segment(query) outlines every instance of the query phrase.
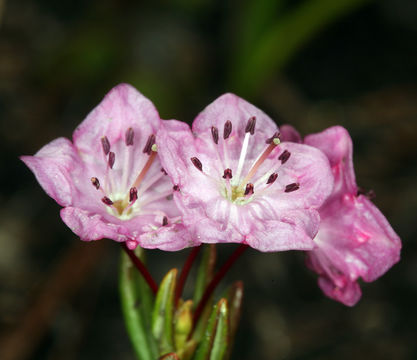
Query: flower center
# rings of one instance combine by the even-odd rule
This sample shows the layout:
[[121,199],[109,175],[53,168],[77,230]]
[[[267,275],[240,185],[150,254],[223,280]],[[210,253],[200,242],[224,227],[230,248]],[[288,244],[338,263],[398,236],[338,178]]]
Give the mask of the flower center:
[[[125,138],[125,147],[124,152],[121,156],[123,165],[119,170],[120,176],[115,173],[116,154],[111,149],[110,142],[106,136],[101,137],[101,143],[106,165],[104,181],[104,186],[101,185],[99,179],[96,177],[91,178],[92,185],[104,195],[101,199],[102,203],[107,206],[107,211],[112,215],[125,220],[131,218],[140,212],[140,205],[138,201],[138,189],[141,195],[158,180],[164,175],[164,172],[144,184],[143,181],[155,159],[157,152],[157,148],[155,142],[155,135],[151,134],[148,138],[142,153],[147,154],[148,158],[133,183],[129,185],[128,181],[130,177],[130,170],[132,167],[132,154],[134,142],[134,132],[131,127],[126,131]],[[162,194],[162,196],[166,196],[170,194]]]
[[[210,174],[205,174],[220,184],[220,193],[228,200],[236,204],[243,205],[252,201],[255,197],[264,193],[271,187],[278,177],[278,171],[279,167],[286,163],[292,154],[288,151],[284,150],[271,165],[270,169],[266,170],[262,170],[264,174],[259,174],[261,166],[280,143],[280,134],[277,132],[271,137],[265,140],[266,145],[264,149],[251,165],[245,175],[244,172],[245,164],[248,160],[247,157],[256,127],[256,117],[249,118],[245,128],[245,133],[235,171],[229,166],[232,164],[229,147],[228,143],[232,133],[232,122],[229,120],[225,122],[223,133],[223,143],[219,145],[219,131],[217,127],[211,126],[211,134],[217,153],[217,158],[223,168],[226,167],[219,181]],[[196,156],[190,159],[194,166],[200,171],[204,173],[203,168],[203,164]],[[299,189],[299,183],[292,183],[285,186],[283,191],[288,193]],[[250,182],[255,176],[258,178],[255,182]],[[222,151],[218,147],[223,146]],[[219,166],[214,167],[219,169]]]

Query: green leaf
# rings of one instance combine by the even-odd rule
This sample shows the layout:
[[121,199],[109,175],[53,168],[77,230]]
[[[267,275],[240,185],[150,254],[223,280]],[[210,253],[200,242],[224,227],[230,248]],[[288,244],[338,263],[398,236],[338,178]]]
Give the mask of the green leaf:
[[229,333],[229,345],[227,351],[226,359],[230,358],[235,336],[238,326],[241,314],[242,307],[243,293],[243,282],[237,281],[229,288],[226,294],[226,297],[228,301],[229,307],[229,324],[230,328]]
[[[127,255],[123,252],[121,258],[119,288],[123,313],[127,331],[134,348],[136,355],[139,360],[153,360],[158,357],[157,345],[151,333],[151,320],[150,316],[153,303],[154,297],[148,285],[134,266]],[[142,249],[138,249],[136,253],[143,262],[144,253]]]
[[228,336],[229,332],[228,319],[228,307],[226,299],[222,298],[213,308],[204,336],[197,349],[194,360],[220,360],[224,359],[229,342]]
[[196,278],[193,300],[194,307],[196,307],[201,299],[202,296],[208,284],[211,280],[213,276],[216,259],[216,249],[215,245],[204,245],[205,247],[203,251],[203,255],[201,259],[197,274],[197,280]]
[[162,281],[156,296],[155,304],[152,315],[152,333],[157,340],[159,345],[159,351],[160,355],[173,352],[175,351],[174,340],[174,323],[173,319],[174,311],[174,299],[177,273],[177,269],[171,269],[166,275]]
[[179,356],[175,353],[169,353],[165,355],[164,355],[159,358],[159,360],[180,360]]

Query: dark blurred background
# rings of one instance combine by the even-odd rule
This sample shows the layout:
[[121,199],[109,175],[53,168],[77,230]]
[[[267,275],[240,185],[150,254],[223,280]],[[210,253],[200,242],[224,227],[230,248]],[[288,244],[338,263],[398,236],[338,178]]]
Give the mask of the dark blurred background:
[[[155,0],[151,2],[127,0],[58,1],[0,0],[0,159],[1,163],[0,252],[0,359],[135,359],[124,327],[118,299],[118,262],[121,248],[111,240],[84,244],[60,221],[58,205],[44,193],[29,170],[17,159],[20,154],[33,154],[43,145],[59,136],[71,137],[73,130],[111,87],[121,82],[130,82],[154,102],[163,118],[174,118],[190,122],[202,108],[224,92],[233,91],[265,110],[280,124],[289,122],[305,134],[338,124],[345,126],[353,137],[358,184],[377,193],[375,201],[403,240],[402,260],[377,282],[363,285],[363,299],[352,309],[325,298],[316,285],[316,276],[305,269],[303,254],[295,252],[264,254],[249,250],[224,281],[244,280],[246,288],[244,311],[234,350],[234,359],[417,359],[417,145],[417,2],[413,0],[366,1],[362,0],[233,0]],[[189,250],[173,254],[153,251],[149,254],[150,267],[157,280],[173,266],[180,266]],[[233,245],[218,248],[221,263],[233,249]]]

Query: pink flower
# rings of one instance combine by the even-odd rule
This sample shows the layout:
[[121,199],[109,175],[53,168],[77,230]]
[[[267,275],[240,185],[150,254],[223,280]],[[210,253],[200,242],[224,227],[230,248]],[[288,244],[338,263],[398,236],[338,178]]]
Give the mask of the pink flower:
[[[308,266],[319,274],[319,286],[326,295],[349,306],[355,305],[361,296],[361,290],[357,282],[359,277],[368,282],[373,281],[382,275],[399,260],[401,245],[399,238],[383,215],[364,193],[357,188],[352,159],[352,142],[347,130],[340,126],[336,126],[327,129],[321,133],[309,135],[304,139],[304,143],[316,147],[325,153],[332,168],[334,179],[334,187],[331,195],[319,210],[321,221],[319,232],[314,240],[318,249],[308,252],[307,261]],[[297,142],[302,142],[298,132],[287,124],[281,128],[283,138]]]
[[130,85],[122,84],[112,89],[101,102],[76,129],[73,135],[73,143],[65,138],[59,138],[46,145],[33,156],[20,157],[32,171],[45,191],[62,206],[61,217],[68,227],[83,240],[87,241],[108,238],[125,243],[132,249],[139,245],[145,248],[158,248],[166,250],[178,250],[193,244],[188,233],[180,222],[180,214],[172,198],[172,184],[161,167],[155,143],[155,135],[162,125],[157,111],[151,102]]
[[291,143],[280,143],[278,127],[265,113],[233,94],[225,94],[216,100],[197,116],[193,123],[192,133],[187,125],[173,120],[168,122],[166,128],[158,133],[156,142],[159,150],[162,164],[174,183],[174,198],[183,215],[183,222],[200,241],[206,243],[228,242],[245,243],[261,251],[279,251],[293,249],[311,249],[314,245],[312,239],[316,234],[319,224],[319,218],[316,208],[320,207],[331,191],[333,182],[328,162],[323,153],[309,146]]

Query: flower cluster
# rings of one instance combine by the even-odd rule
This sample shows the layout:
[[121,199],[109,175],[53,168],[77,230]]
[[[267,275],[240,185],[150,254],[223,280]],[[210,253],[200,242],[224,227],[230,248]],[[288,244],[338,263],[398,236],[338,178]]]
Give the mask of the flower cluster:
[[349,305],[355,304],[361,295],[357,280],[373,281],[398,261],[401,242],[382,214],[356,186],[352,161],[352,142],[345,128],[334,127],[302,139],[295,129],[285,124],[280,128],[262,111],[233,94],[225,94],[206,107],[195,119],[191,129],[187,124],[174,120],[161,120],[153,104],[130,85],[121,84],[110,91],[102,101],[75,130],[72,142],[64,138],[55,139],[33,156],[23,156],[22,160],[34,173],[44,190],[62,206],[61,217],[72,231],[85,241],[108,238],[125,243],[131,250],[137,246],[173,251],[206,243],[242,243],[261,251],[307,250],[308,266],[319,274],[319,285],[327,296]]

